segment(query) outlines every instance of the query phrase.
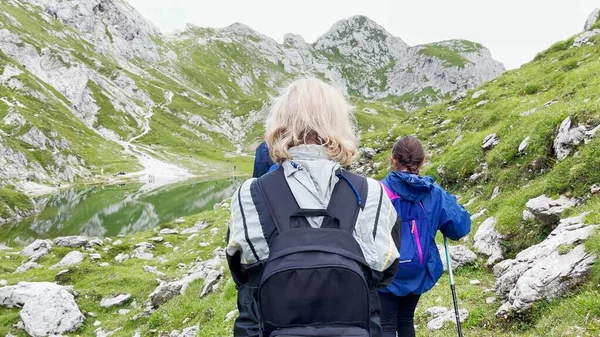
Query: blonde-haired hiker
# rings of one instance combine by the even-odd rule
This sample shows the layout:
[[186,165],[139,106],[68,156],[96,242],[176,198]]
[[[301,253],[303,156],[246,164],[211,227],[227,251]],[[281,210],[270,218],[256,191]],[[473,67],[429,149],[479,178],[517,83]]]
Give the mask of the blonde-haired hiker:
[[266,124],[266,139],[272,160],[279,165],[278,169],[257,179],[251,179],[243,183],[233,196],[228,238],[227,258],[238,292],[238,307],[240,314],[235,323],[233,336],[381,336],[377,290],[388,284],[397,272],[400,224],[396,213],[379,182],[343,170],[353,159],[357,151],[356,129],[349,104],[337,90],[317,79],[309,78],[295,81],[272,104]]

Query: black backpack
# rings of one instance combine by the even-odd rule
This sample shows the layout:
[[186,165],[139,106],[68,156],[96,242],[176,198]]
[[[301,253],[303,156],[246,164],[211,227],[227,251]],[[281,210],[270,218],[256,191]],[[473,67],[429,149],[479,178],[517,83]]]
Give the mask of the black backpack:
[[[340,170],[337,175],[340,179],[334,189],[327,209],[300,209],[286,181],[283,170],[280,168],[258,179],[259,189],[265,200],[272,219],[277,228],[278,235],[269,245],[270,255],[265,265],[258,292],[258,300],[261,337],[303,337],[307,336],[334,337],[370,337],[370,310],[369,295],[371,291],[371,270],[365,260],[360,247],[352,233],[367,190],[366,178]],[[306,217],[324,216],[321,228],[311,228]]]

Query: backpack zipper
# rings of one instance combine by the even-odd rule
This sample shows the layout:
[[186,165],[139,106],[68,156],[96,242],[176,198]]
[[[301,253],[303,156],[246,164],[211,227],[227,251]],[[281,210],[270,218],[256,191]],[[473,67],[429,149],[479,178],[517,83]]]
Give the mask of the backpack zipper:
[[411,232],[413,235],[415,239],[417,247],[419,254],[419,258],[420,264],[423,264],[423,254],[420,240],[419,236],[418,231],[416,220],[412,220],[412,227]]

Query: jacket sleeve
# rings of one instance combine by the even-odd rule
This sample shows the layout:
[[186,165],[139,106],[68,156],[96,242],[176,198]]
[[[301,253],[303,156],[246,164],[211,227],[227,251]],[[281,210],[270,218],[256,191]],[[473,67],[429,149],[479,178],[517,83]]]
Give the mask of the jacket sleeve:
[[250,275],[246,266],[242,263],[243,245],[243,241],[240,237],[240,231],[239,224],[234,219],[240,218],[239,207],[236,203],[238,190],[232,199],[232,212],[227,235],[227,252],[226,257],[231,274],[237,290],[237,307],[240,315],[235,320],[233,332],[234,337],[259,337],[259,322],[255,299],[256,288],[251,285]]
[[440,188],[441,196],[441,209],[438,229],[447,237],[453,240],[458,240],[467,235],[471,229],[471,222],[470,215],[466,209],[456,201],[456,198],[451,194]]

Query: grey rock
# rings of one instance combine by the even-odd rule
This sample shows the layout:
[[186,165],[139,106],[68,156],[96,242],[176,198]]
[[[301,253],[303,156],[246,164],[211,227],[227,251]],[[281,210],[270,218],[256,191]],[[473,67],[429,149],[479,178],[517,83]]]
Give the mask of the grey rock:
[[553,143],[553,147],[557,158],[561,160],[569,156],[572,152],[574,148],[579,145],[584,141],[586,129],[580,126],[571,128],[572,122],[570,116],[562,122],[559,128],[558,133]]
[[471,221],[473,221],[479,218],[484,215],[487,211],[487,209],[484,209],[470,216]]
[[588,17],[584,26],[584,30],[586,31],[591,30],[595,23],[597,22],[600,15],[600,8],[597,8],[592,11],[592,12]]
[[3,287],[7,285],[7,281],[3,279],[1,280],[0,281],[0,287]]
[[108,262],[104,262],[99,264],[100,267],[104,267],[105,268],[110,266],[110,264]]
[[144,267],[143,265],[143,270],[146,272],[154,274],[158,276],[162,276],[166,275],[164,273],[159,271],[156,267],[145,265]]
[[[477,255],[464,245],[449,245],[450,255],[452,266],[454,270],[455,270],[467,265],[471,265],[475,263],[477,259]],[[443,245],[438,245],[438,248],[443,265],[444,271],[448,270],[445,256],[445,250]]]
[[120,294],[118,295],[109,297],[101,299],[100,306],[103,308],[109,308],[122,305],[126,302],[131,299],[131,294]]
[[32,261],[28,261],[30,262],[26,262],[19,266],[15,271],[15,273],[22,273],[28,271],[29,269],[36,268],[42,268],[42,266]]
[[183,330],[177,337],[196,337],[199,331],[199,325],[197,325],[195,326],[189,327]]
[[119,239],[119,240],[114,241],[112,244],[114,246],[118,246],[122,244],[123,242],[123,241]]
[[600,186],[599,184],[595,184],[590,187],[590,193],[592,194],[596,194],[600,193]]
[[129,309],[119,309],[119,315],[126,315],[130,312],[132,311]]
[[36,337],[60,335],[69,332],[75,332],[83,323],[85,318],[78,308],[73,296],[73,289],[70,287],[66,287],[47,282],[21,282],[14,286],[0,288],[0,305],[10,308],[17,307],[21,307],[20,316],[26,331],[30,336]]
[[76,248],[89,247],[89,240],[87,237],[81,236],[70,236],[68,237],[59,237],[55,239],[54,240],[54,244],[61,247]]
[[500,143],[500,140],[498,136],[494,133],[489,135],[484,139],[484,140],[482,144],[482,149],[485,151],[491,150],[494,147]]
[[161,235],[174,235],[180,233],[176,230],[174,229],[164,228],[166,229],[162,229],[159,233]]
[[600,34],[600,29],[593,29],[595,30],[586,31],[581,34],[574,39],[573,43],[572,48],[577,48],[585,46],[590,46],[595,44],[591,39],[596,36]]
[[[152,306],[156,308],[178,295],[184,294],[189,284],[197,280],[204,279],[204,284],[201,296],[203,296],[210,292],[214,291],[215,287],[222,278],[224,273],[222,266],[225,258],[223,254],[223,249],[216,249],[213,253],[213,258],[209,260],[197,263],[189,269],[186,276],[180,280],[169,282],[161,282],[157,288],[149,295]],[[187,268],[184,265],[179,267]]]
[[521,143],[519,146],[518,151],[520,153],[524,151],[528,148],[530,139],[530,136],[527,136]]
[[140,242],[135,245],[136,248],[141,248],[145,250],[146,249],[150,250],[155,249],[155,245],[151,244],[147,242]]
[[233,320],[239,313],[238,310],[231,310],[225,317],[225,322],[229,322]]
[[481,100],[483,101],[479,101],[476,105],[476,107],[480,107],[487,104],[490,101],[486,100]]
[[48,254],[52,246],[52,242],[49,240],[40,240],[38,239],[24,248],[20,253],[22,255],[27,256],[31,258],[30,260],[34,262],[38,260],[39,258]]
[[[451,322],[456,324],[456,316],[453,310],[447,308],[441,307],[432,307],[425,311],[426,314],[433,317],[427,324],[427,328],[434,331],[439,330],[443,327],[446,322]],[[465,309],[459,309],[459,318],[461,323],[465,321],[468,317],[468,311]]]
[[485,304],[489,304],[496,303],[494,302],[498,299],[496,297],[490,296],[492,297],[487,297],[485,301],[487,303]]
[[103,241],[97,238],[87,241],[90,247],[97,246],[103,246]]
[[[596,225],[584,225],[584,218],[587,214],[562,220],[555,230],[542,242],[528,248],[517,255],[515,259],[503,261],[494,266],[494,273],[497,279],[495,288],[498,296],[504,300],[496,315],[504,315],[526,312],[539,300],[551,300],[563,295],[583,281],[596,260],[596,255],[586,252],[583,242],[600,226]],[[568,252],[561,251],[562,246],[572,248]]]
[[181,224],[185,222],[185,219],[181,217],[179,218],[177,218],[174,222],[177,224]]
[[164,238],[162,237],[155,237],[148,239],[148,241],[156,243],[159,243],[164,241]]
[[101,254],[95,253],[94,254],[90,254],[90,259],[94,261],[97,261],[102,259],[102,258]]
[[559,222],[561,213],[565,210],[573,207],[576,205],[576,201],[562,196],[555,200],[544,195],[529,200],[525,205],[528,209],[542,225],[547,226],[555,225]]
[[480,285],[481,283],[481,281],[477,280],[470,280],[469,284],[470,283],[472,285]]
[[484,90],[480,90],[473,93],[475,94],[472,95],[472,99],[476,99],[483,95],[486,91]]
[[488,266],[492,265],[503,258],[503,250],[501,244],[503,237],[495,228],[496,220],[494,217],[490,217],[483,222],[479,227],[474,237],[474,247],[476,251],[489,257],[487,264]]
[[209,223],[208,223],[204,221],[199,221],[195,223],[193,227],[187,228],[181,231],[181,234],[191,234],[198,233],[203,230],[209,227]]
[[496,186],[493,191],[491,198],[491,200],[493,200],[500,194],[500,190],[499,186]]
[[535,215],[528,210],[526,209],[527,210],[523,210],[522,215],[522,219],[525,221],[531,220],[535,219]]
[[59,268],[70,266],[78,264],[84,260],[85,256],[84,254],[78,251],[72,251],[65,255],[61,261],[54,265],[50,267],[50,269],[54,269]]
[[121,253],[115,257],[115,261],[119,263],[121,263],[129,259],[131,257],[127,254]]

